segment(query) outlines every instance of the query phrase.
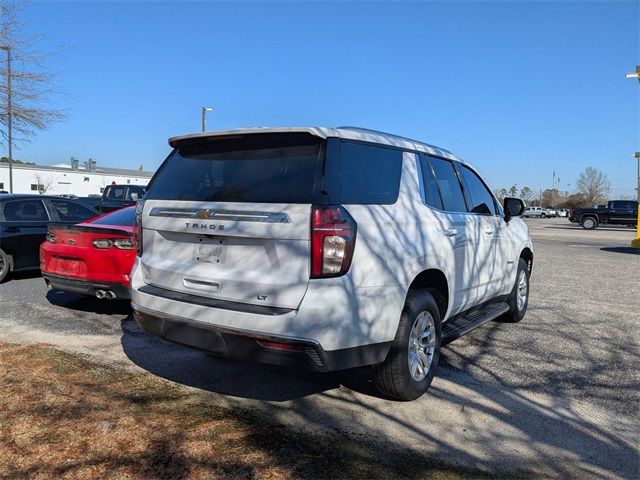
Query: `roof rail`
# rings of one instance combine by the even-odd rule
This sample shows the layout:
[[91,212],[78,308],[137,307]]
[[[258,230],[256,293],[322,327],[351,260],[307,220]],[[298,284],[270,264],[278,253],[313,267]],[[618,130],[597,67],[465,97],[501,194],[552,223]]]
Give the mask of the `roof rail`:
[[341,126],[336,128],[338,129],[365,132],[391,137],[402,140],[427,146],[431,148],[439,150],[444,152],[451,153],[449,150],[439,147],[417,140],[402,136],[381,131],[377,130],[351,126]]
[[[407,137],[402,136],[381,131],[373,129],[351,126],[341,126],[336,128],[340,129],[372,133],[392,137],[399,139],[405,140],[411,142],[416,142],[416,140],[411,139]],[[418,142],[421,143],[423,142]]]

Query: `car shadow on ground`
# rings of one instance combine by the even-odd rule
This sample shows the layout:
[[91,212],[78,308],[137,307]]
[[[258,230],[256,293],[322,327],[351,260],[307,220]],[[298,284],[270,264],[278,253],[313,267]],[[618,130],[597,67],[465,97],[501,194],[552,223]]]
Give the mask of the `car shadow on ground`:
[[9,272],[7,275],[0,283],[1,284],[7,283],[11,281],[19,280],[23,280],[36,278],[41,276],[40,270],[24,270],[26,271],[13,272]]
[[101,314],[114,315],[112,314],[121,315],[119,314],[127,315],[131,314],[131,308],[129,300],[114,299],[116,300],[97,299],[91,296],[52,289],[47,292],[47,300],[53,305],[80,311]]
[[617,253],[633,254],[640,255],[640,248],[626,247],[601,247],[600,249],[601,251]]
[[155,375],[180,384],[223,395],[260,400],[280,402],[298,399],[344,386],[352,390],[375,397],[384,398],[374,387],[370,368],[364,368],[328,373],[319,373],[258,363],[248,363],[215,356],[193,348],[175,344],[153,336],[141,330],[130,315],[121,324],[122,331],[121,344],[127,357],[138,366]]

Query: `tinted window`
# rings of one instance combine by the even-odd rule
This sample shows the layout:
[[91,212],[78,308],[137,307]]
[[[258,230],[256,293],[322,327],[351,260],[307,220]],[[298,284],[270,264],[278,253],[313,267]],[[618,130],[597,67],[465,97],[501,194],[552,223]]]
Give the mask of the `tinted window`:
[[16,201],[6,202],[3,209],[4,215],[6,221],[30,221],[34,222],[41,221],[49,221],[48,216],[41,200],[24,200],[20,201]]
[[272,203],[312,203],[316,175],[321,164],[323,139],[307,134],[254,134],[243,136],[226,137],[177,148],[167,159],[148,188],[147,198],[154,199]]
[[452,162],[438,158],[430,157],[430,162],[433,168],[444,205],[445,210],[453,212],[466,212],[467,209],[462,190]]
[[421,163],[422,175],[425,193],[425,200],[426,204],[435,208],[442,210],[444,210],[441,197],[439,192],[437,183],[433,173],[431,165],[427,157],[421,156],[420,159]]
[[90,223],[93,223],[91,224],[106,225],[133,226],[135,223],[135,208],[123,208],[125,209],[118,210],[102,217]]
[[111,200],[124,200],[126,187],[122,186],[112,186],[108,187],[109,191],[108,190],[107,198]]
[[61,200],[50,200],[51,204],[57,212],[61,221],[65,222],[70,221],[79,222],[88,219],[97,215],[96,212],[78,203]]
[[403,151],[393,149],[350,143],[341,143],[340,151],[341,177],[341,202],[345,204],[394,204],[398,198],[402,164]]
[[137,196],[136,200],[138,199],[142,199],[142,198],[144,194],[144,189],[140,187],[132,186],[130,186],[127,195],[127,200],[132,200],[132,194],[134,194]]
[[627,210],[634,210],[636,206],[636,202],[632,201],[613,201],[612,204],[612,208],[616,209]]
[[475,213],[493,215],[496,213],[495,209],[495,205],[492,194],[490,192],[485,186],[480,178],[474,172],[463,165],[460,165],[460,171],[465,184],[467,193],[471,201],[471,205],[470,212]]

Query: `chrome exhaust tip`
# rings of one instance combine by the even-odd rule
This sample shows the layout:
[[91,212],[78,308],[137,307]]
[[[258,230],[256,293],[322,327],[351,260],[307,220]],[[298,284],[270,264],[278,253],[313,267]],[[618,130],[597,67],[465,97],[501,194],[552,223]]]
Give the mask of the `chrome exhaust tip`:
[[106,291],[106,298],[111,299],[115,299],[117,296],[115,292],[108,290],[110,291]]
[[99,289],[101,290],[96,290],[95,295],[98,299],[104,299],[106,296],[106,292],[107,291]]

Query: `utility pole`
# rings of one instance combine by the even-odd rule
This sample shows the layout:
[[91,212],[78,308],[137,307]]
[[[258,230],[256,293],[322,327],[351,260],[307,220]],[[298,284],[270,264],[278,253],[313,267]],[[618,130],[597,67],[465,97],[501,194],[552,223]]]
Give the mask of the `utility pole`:
[[7,124],[8,130],[7,134],[8,138],[8,149],[9,171],[9,192],[13,193],[12,161],[12,88],[11,54],[11,45],[0,45],[0,50],[3,50],[7,52],[7,108],[8,122]]
[[551,194],[551,207],[554,208],[555,204],[555,169],[553,172],[553,176]]

